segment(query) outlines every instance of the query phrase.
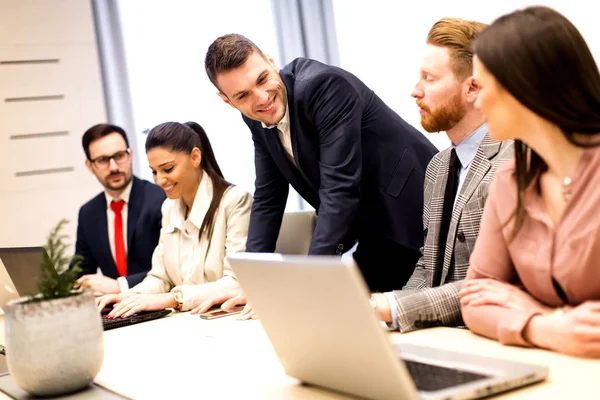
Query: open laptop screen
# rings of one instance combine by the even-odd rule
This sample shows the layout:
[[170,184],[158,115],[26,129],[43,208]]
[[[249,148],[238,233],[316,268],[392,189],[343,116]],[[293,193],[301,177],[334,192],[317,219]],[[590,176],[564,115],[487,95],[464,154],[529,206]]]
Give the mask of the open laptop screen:
[[[24,247],[22,248],[0,248],[0,261],[4,266],[5,271],[9,276],[17,292],[21,296],[30,293],[35,293],[38,291],[37,286],[37,281],[40,271],[40,267],[44,251],[42,247]],[[11,284],[3,281],[2,285]]]

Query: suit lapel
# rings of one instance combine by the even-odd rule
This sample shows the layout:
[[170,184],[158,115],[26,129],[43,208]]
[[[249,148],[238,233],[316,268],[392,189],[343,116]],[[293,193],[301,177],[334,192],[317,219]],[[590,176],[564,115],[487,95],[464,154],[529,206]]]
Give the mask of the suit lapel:
[[299,162],[298,145],[298,139],[296,126],[297,116],[295,115],[294,98],[293,86],[294,84],[294,78],[293,74],[280,71],[281,77],[286,87],[287,94],[288,110],[288,115],[290,130],[290,137],[292,145],[292,151],[296,164],[297,168],[302,172],[302,170]]
[[134,177],[130,194],[128,207],[127,212],[127,247],[128,251],[127,254],[129,254],[132,247],[132,240],[137,225],[137,221],[139,217],[141,208],[142,199],[140,183],[138,179]]
[[502,143],[494,141],[486,134],[472,161],[455,204],[450,225],[447,239],[447,243],[452,245],[447,247],[444,256],[444,267],[442,274],[441,282],[444,283],[449,272],[449,268],[451,263],[451,257],[454,251],[454,245],[458,226],[461,219],[462,213],[464,207],[478,187],[483,178],[486,176],[491,167],[490,159],[494,157],[498,152]]
[[279,168],[281,173],[287,178],[289,182],[294,182],[294,174],[292,168],[294,168],[290,161],[287,158],[285,154],[282,146],[279,140],[278,135],[277,128],[263,128],[265,138],[269,151],[272,156],[274,161]]
[[299,149],[298,138],[299,119],[296,110],[294,100],[294,75],[288,71],[281,70],[280,73],[282,80],[286,86],[288,106],[288,114],[290,130],[290,138],[292,145],[292,151],[296,165],[296,166],[291,165],[291,162],[284,156],[286,163],[292,168],[296,169],[302,177],[314,190],[319,190],[315,188],[303,169],[302,164],[303,159],[301,157]]
[[102,253],[105,255],[104,259],[106,260],[101,265],[102,267],[107,268],[112,268],[117,274],[116,263],[112,253],[109,241],[108,232],[107,207],[106,199],[104,195],[100,199],[100,208],[97,214],[97,225],[98,239]]
[[[431,234],[433,244],[432,248],[435,249],[430,255],[432,260],[431,264],[435,270],[439,263],[439,248],[445,244],[439,243],[440,230],[444,205],[444,195],[447,182],[450,157],[450,149],[444,151],[443,155],[440,158],[440,165],[438,171],[441,172],[435,182],[432,193],[430,205],[430,214],[428,232],[428,238]],[[429,286],[432,287],[433,283],[433,274],[429,274]]]

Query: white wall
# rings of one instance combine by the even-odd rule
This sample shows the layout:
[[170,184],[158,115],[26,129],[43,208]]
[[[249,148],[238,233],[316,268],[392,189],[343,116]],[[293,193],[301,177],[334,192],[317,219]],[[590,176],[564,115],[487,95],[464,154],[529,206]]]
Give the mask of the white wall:
[[[83,165],[85,157],[80,143],[83,132],[90,126],[106,119],[90,2],[81,0],[0,0],[0,247],[37,245],[44,244],[47,233],[59,220],[66,217],[71,221],[67,230],[74,243],[78,208],[102,188]],[[58,96],[48,100],[22,99],[37,96]],[[28,60],[54,60],[50,62],[22,62]],[[29,134],[51,133],[42,137]]]
[[[395,0],[333,0],[340,59],[340,66],[354,73],[370,86],[384,101],[410,123],[424,132],[420,125],[418,110],[410,93],[418,78],[418,69],[427,33],[433,24],[442,17],[456,17],[490,23],[501,15],[526,6],[543,4],[554,8],[572,21],[580,30],[595,56],[596,60],[600,60],[600,32],[597,15],[590,7],[591,3],[581,0],[560,0],[544,1],[510,0],[497,1],[467,0],[442,1],[438,0],[402,2]],[[445,134],[429,134],[425,135],[440,149],[449,146],[449,141]]]

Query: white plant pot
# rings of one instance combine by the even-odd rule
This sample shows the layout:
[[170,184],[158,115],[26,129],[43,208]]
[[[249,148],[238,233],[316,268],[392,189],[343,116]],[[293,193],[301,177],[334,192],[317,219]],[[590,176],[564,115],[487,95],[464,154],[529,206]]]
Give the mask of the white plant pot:
[[8,369],[17,385],[31,394],[38,396],[54,396],[74,392],[87,386],[95,378],[103,363],[104,351],[102,322],[91,291],[69,297],[38,302],[32,302],[27,298],[11,301],[5,309],[6,353]]

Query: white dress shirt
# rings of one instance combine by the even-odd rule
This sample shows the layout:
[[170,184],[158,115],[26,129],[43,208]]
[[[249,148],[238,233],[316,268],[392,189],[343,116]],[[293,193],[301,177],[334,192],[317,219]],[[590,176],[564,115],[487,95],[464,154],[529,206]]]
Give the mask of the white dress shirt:
[[183,282],[190,282],[195,269],[203,262],[200,258],[200,228],[208,209],[209,201],[203,201],[202,197],[212,198],[212,185],[208,174],[203,173],[193,204],[188,217],[186,219],[186,206],[182,198],[178,200],[171,215],[172,217],[170,227],[180,232],[179,248],[179,254],[181,277]]
[[[125,188],[119,197],[115,198],[105,191],[107,207],[108,238],[112,256],[116,264],[115,237],[115,214],[111,207],[111,202],[123,200],[125,203],[122,210],[123,230],[123,234],[125,253],[127,256],[127,227],[128,207],[133,180],[125,187]],[[129,287],[128,283],[125,277],[117,278],[121,292],[126,291]]]
[[[279,138],[282,146],[289,160],[296,166],[296,163],[294,158],[291,140],[290,126],[289,117],[289,108],[286,103],[286,111],[283,117],[280,122],[276,125]],[[271,129],[275,127],[275,125],[268,125],[261,123],[263,127],[267,129]]]

